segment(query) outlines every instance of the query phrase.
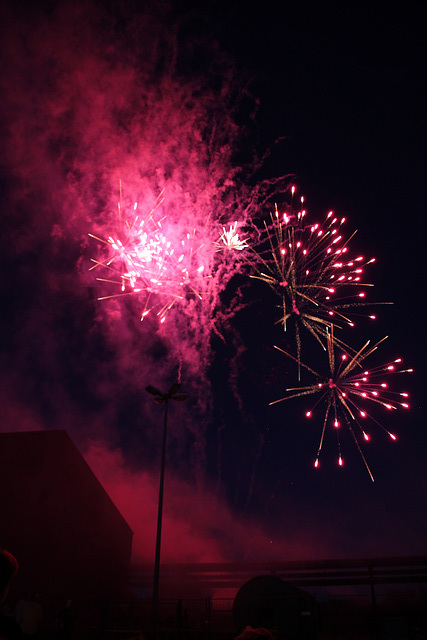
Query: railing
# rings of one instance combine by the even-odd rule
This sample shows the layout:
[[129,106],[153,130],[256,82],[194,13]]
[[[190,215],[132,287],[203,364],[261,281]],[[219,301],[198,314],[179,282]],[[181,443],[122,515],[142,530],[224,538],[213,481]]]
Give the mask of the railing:
[[[257,575],[275,575],[299,587],[330,585],[397,583],[427,582],[427,556],[341,560],[279,562],[179,564],[165,564],[161,566],[162,582],[182,584],[196,583],[205,587],[230,587],[239,588],[248,580]],[[133,566],[130,585],[131,590],[142,587],[149,590],[152,585],[153,569],[151,565],[142,564]]]
[[[318,634],[308,636],[329,639],[344,637],[377,640],[389,638],[427,638],[427,556],[415,557],[275,563],[243,563],[180,565],[162,565],[160,573],[160,595],[169,593],[172,597],[159,599],[159,639],[184,640],[191,638],[233,639],[236,634],[232,614],[234,595],[249,579],[262,575],[274,575],[314,596],[319,605]],[[136,636],[138,631],[149,629],[151,600],[152,566],[135,566],[131,579],[131,592],[136,596],[127,602],[115,603],[109,627],[109,640],[121,640]],[[230,597],[215,597],[222,589],[234,594]]]

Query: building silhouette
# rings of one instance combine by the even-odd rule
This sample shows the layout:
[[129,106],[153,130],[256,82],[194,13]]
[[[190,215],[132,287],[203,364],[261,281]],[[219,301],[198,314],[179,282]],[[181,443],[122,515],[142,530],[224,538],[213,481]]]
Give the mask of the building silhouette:
[[127,593],[131,557],[132,531],[70,438],[64,430],[9,433],[0,433],[0,546],[9,550],[19,561],[19,571],[9,597],[11,599],[29,589],[37,591],[41,600],[60,604],[67,599],[96,602],[121,597]]

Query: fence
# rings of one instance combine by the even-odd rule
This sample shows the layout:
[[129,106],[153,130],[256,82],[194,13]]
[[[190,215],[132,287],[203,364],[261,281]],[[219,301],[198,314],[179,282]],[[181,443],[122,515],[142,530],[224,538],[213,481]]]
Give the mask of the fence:
[[[160,568],[161,592],[171,595],[160,599],[158,611],[159,629],[158,637],[162,640],[213,639],[229,640],[236,636],[233,614],[234,595],[253,576],[273,575],[313,596],[319,605],[315,614],[297,608],[300,622],[290,622],[286,637],[278,630],[278,638],[309,640],[316,638],[323,640],[347,639],[362,640],[404,640],[427,639],[427,556],[360,560],[342,560],[319,562],[258,563],[179,565],[165,565]],[[144,630],[150,629],[152,566],[134,567],[131,579],[131,591],[135,597],[125,602],[114,603],[106,620],[108,640],[122,640],[137,636],[144,637]],[[224,591],[233,592],[233,597],[214,596]],[[271,599],[263,605],[267,608],[274,606]],[[312,615],[310,623],[302,618]],[[282,599],[280,606],[286,608],[286,602]]]

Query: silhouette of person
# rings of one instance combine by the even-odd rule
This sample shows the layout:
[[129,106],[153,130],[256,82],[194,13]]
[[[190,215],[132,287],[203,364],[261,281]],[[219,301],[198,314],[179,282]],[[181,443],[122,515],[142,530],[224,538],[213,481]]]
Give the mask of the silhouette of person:
[[[7,596],[12,581],[18,570],[18,564],[16,558],[10,553],[4,549],[0,549],[0,608],[2,607]],[[7,615],[0,610],[0,640],[22,640],[22,634],[19,626],[12,616]]]
[[58,613],[57,620],[57,630],[55,636],[55,640],[71,640],[75,626],[76,620],[76,615],[72,607],[72,602],[69,598],[66,602],[65,607]]
[[41,633],[41,628],[43,620],[43,612],[41,606],[37,601],[38,595],[34,592],[28,591],[25,597],[18,602],[15,609],[15,618],[21,629],[24,639],[31,640],[39,640]]
[[260,627],[255,629],[249,626],[247,626],[239,636],[234,639],[237,640],[275,640],[274,636],[269,630]]

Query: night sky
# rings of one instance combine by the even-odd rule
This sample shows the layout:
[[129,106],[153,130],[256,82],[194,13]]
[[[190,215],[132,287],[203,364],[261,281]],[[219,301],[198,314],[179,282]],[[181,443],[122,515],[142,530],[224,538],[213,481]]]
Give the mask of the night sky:
[[[425,106],[423,87],[424,38],[420,10],[327,2],[289,6],[269,1],[254,4],[239,2],[152,2],[4,2],[1,6],[0,119],[1,259],[1,430],[66,429],[133,529],[135,558],[153,559],[163,411],[144,390],[149,383],[165,390],[180,377],[189,402],[170,406],[162,559],[176,562],[346,558],[426,554],[427,504],[425,405],[425,338],[423,296],[425,292]],[[226,224],[266,219],[276,203],[283,203],[291,183],[303,195],[310,220],[322,220],[330,209],[345,217],[354,250],[377,260],[367,271],[371,300],[395,303],[376,307],[377,321],[360,318],[354,331],[354,346],[389,335],[372,366],[400,357],[415,373],[398,378],[398,389],[410,391],[411,410],[381,414],[380,420],[399,437],[395,444],[374,424],[364,451],[375,478],[373,484],[350,435],[342,433],[343,468],[338,468],[336,437],[326,439],[319,469],[313,469],[323,418],[308,422],[303,415],[307,404],[302,398],[270,406],[295,381],[295,365],[273,346],[293,350],[292,334],[275,325],[277,300],[267,287],[248,278],[243,261],[199,251],[212,271],[202,305],[192,296],[172,309],[163,325],[153,315],[140,323],[141,303],[136,295],[99,302],[98,298],[108,292],[89,269],[101,246],[88,233],[107,237],[116,224],[120,179],[124,209],[137,201],[139,211],[149,211],[164,188],[162,212],[176,234],[191,227],[208,243]]]

